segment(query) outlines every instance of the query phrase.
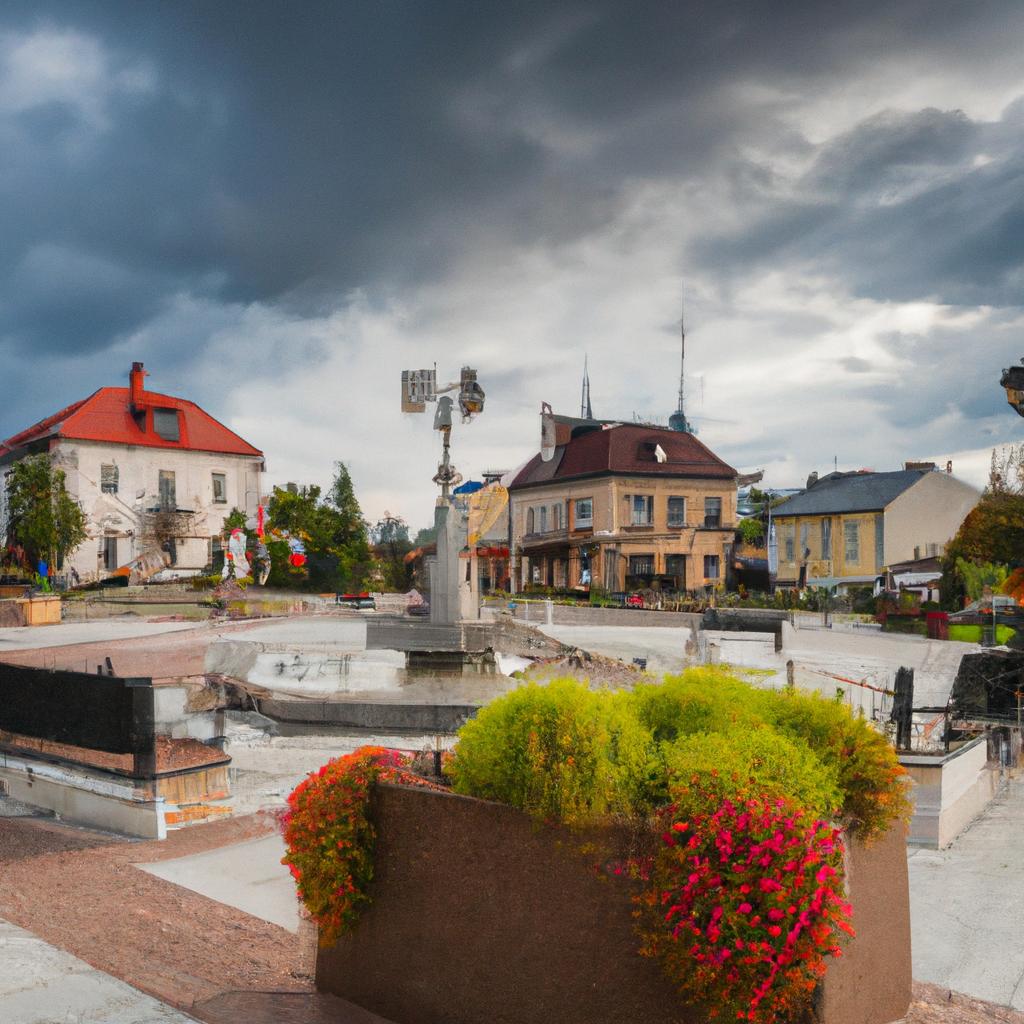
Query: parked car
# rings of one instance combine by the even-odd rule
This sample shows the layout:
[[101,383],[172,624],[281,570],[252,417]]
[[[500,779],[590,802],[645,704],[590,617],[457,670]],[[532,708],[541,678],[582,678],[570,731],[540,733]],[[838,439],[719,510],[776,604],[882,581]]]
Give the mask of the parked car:
[[375,602],[368,592],[363,592],[358,594],[336,594],[336,604],[346,607],[361,609],[375,609]]
[[1004,595],[993,595],[973,602],[961,611],[949,614],[950,625],[991,625],[993,617],[993,601],[996,607],[994,612],[996,623],[1020,628],[1024,627],[1024,609],[1012,597]]

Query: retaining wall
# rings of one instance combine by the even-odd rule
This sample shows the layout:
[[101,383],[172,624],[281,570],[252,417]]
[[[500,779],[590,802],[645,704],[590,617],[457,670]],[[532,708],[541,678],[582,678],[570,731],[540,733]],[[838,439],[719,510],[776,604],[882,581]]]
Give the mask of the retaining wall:
[[986,737],[981,736],[948,755],[923,755],[901,754],[899,760],[906,768],[913,782],[914,812],[910,828],[909,842],[914,845],[941,849],[949,845],[985,808],[997,793],[1000,779],[998,768],[988,764],[988,746]]
[[[379,829],[371,903],[353,932],[317,954],[317,988],[341,996],[400,1024],[533,1024],[547,1021],[573,1024],[697,1024],[702,1015],[681,1001],[654,961],[638,955],[630,885],[592,867],[638,851],[627,831],[610,829],[586,833],[537,828],[525,815],[507,806],[436,792],[378,785],[372,809]],[[871,848],[851,844],[848,874],[857,937],[830,967],[821,992],[822,1024],[885,1024],[903,1017],[909,1007],[911,979],[908,881],[903,832],[895,830]],[[581,853],[581,845],[590,842],[597,846]]]
[[[702,615],[695,613],[675,612],[625,608],[607,608],[585,605],[563,605],[551,602],[551,625],[600,625],[687,628],[700,625]],[[519,621],[540,625],[548,623],[546,601],[526,600],[515,598],[514,618]],[[490,603],[484,607],[500,610],[508,609],[507,603]]]

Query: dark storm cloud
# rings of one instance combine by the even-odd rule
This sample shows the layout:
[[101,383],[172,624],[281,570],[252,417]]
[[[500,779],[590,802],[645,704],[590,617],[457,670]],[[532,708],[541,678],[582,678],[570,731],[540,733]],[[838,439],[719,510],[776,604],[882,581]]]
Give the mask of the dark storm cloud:
[[[359,292],[371,308],[410,287],[446,281],[459,266],[500,265],[518,251],[558,254],[567,244],[615,225],[634,194],[648,184],[685,197],[711,184],[731,199],[721,222],[743,224],[730,233],[702,222],[703,238],[679,237],[678,265],[696,266],[719,294],[755,268],[784,267],[830,272],[854,293],[881,298],[1017,303],[1024,222],[1019,108],[992,125],[953,110],[881,112],[819,145],[808,140],[792,108],[821,89],[844,83],[853,91],[879,60],[899,55],[950,70],[1012,59],[1024,14],[1019,4],[871,0],[825,5],[818,2],[616,3],[380,2],[40,2],[0,13],[0,76],[18,41],[40,37],[62,39],[61,60],[81,73],[70,88],[47,80],[33,96],[30,58],[0,98],[0,354],[18,374],[19,395],[0,412],[0,436],[24,426],[29,400],[72,364],[77,388],[112,382],[107,354],[132,336],[133,357],[160,356],[166,390],[189,379],[210,336],[254,307],[271,307],[282,319],[329,314]],[[275,371],[291,358],[323,364],[317,345],[300,351],[284,330],[261,344],[262,371]],[[769,311],[787,348],[828,328],[821,314]],[[799,181],[772,162],[780,155],[805,162]],[[925,416],[929,402],[899,393],[900,406]],[[191,381],[191,393],[210,393],[218,383]],[[509,370],[503,388],[529,380]],[[618,241],[626,256],[639,240]]]
[[997,123],[976,123],[959,111],[926,110],[904,114],[889,112],[873,117],[822,147],[810,170],[795,183],[796,193],[807,198],[782,204],[765,196],[763,212],[741,231],[728,236],[703,238],[694,245],[696,257],[731,271],[782,260],[829,270],[857,295],[902,301],[929,298],[956,304],[1020,304],[1020,276],[1024,263],[1024,150],[1020,104],[1014,104]]

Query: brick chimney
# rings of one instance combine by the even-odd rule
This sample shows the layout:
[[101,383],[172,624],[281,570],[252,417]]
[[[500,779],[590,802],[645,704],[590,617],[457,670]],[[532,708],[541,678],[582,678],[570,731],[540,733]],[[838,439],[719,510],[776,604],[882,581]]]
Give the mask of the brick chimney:
[[144,390],[144,378],[147,374],[143,367],[143,362],[133,362],[130,374],[130,380],[129,399],[131,407],[135,410],[143,408],[144,404],[143,400]]

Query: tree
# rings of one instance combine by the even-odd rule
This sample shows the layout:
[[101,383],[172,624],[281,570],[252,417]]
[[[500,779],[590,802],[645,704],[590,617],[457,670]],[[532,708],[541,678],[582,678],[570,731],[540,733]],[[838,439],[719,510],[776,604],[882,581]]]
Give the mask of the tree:
[[[305,543],[308,571],[307,583],[312,589],[345,592],[363,589],[370,566],[371,558],[365,523],[346,467],[337,462],[336,474],[327,498],[323,500],[320,486],[301,486],[296,493],[276,488],[268,505],[268,525],[271,530],[284,531]],[[294,585],[294,574],[289,571],[283,542],[271,541],[268,545],[272,558],[270,584],[275,585]]]
[[1024,463],[1024,446],[1009,446],[993,453],[989,484],[975,508],[967,515],[955,536],[946,547],[943,559],[942,599],[945,607],[953,609],[962,607],[963,599],[976,584],[978,574],[970,572],[969,566],[1013,569],[1024,565],[1024,473],[1020,470]]
[[428,526],[420,529],[413,539],[412,543],[414,547],[422,547],[436,542],[437,530],[437,526]]
[[384,516],[370,529],[370,538],[373,544],[385,590],[405,592],[412,586],[412,573],[410,567],[404,562],[404,556],[412,549],[408,525],[404,520],[385,511]]
[[42,560],[56,566],[86,539],[86,518],[79,504],[66,490],[64,471],[54,466],[48,454],[42,453],[21,460],[13,465],[7,480],[8,526],[10,538],[25,548],[33,564]]

